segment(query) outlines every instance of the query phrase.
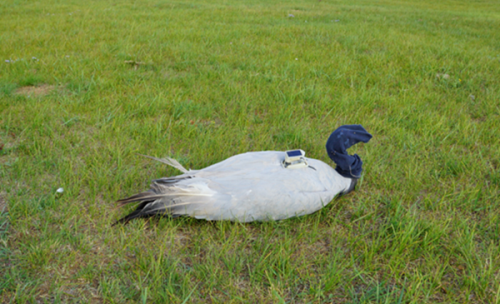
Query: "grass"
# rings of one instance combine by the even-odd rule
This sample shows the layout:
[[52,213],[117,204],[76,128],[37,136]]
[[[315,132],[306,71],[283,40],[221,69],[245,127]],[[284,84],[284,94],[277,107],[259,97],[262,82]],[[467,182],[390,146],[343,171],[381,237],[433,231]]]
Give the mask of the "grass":
[[[295,0],[286,2],[252,1],[54,1],[35,2],[7,0],[0,3],[0,148],[0,303],[88,302],[193,303],[217,302],[292,303],[500,303],[500,135],[498,129],[500,114],[500,11],[497,1],[377,1]],[[360,123],[375,136],[370,143],[351,148],[363,158],[365,171],[356,193],[332,202],[316,214],[278,222],[251,223],[209,222],[191,219],[136,221],[126,226],[109,226],[129,210],[116,209],[113,201],[146,189],[151,179],[180,173],[137,155],[172,156],[187,167],[201,168],[246,151],[304,149],[308,156],[329,162],[323,146],[330,133],[339,125]],[[54,191],[63,186],[63,195]]]

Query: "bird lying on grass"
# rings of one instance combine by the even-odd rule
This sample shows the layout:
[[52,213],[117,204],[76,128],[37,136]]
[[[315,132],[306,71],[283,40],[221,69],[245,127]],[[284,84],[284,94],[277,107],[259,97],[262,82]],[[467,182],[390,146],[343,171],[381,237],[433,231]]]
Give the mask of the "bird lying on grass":
[[271,220],[279,220],[313,213],[328,204],[335,196],[350,193],[354,188],[362,170],[362,162],[358,155],[348,155],[346,149],[359,142],[367,143],[373,137],[360,125],[347,125],[340,127],[331,134],[326,144],[327,154],[337,165],[336,170],[320,160],[305,158],[302,150],[283,152],[274,151],[252,152],[237,155],[203,169],[197,170],[187,170],[175,160],[170,158],[162,159],[152,158],[179,169],[185,174],[153,180],[149,190],[118,201],[122,205],[133,203],[139,203],[136,210],[114,223],[125,223],[135,218],[148,217],[155,215],[168,215],[172,217],[189,216],[199,219],[212,220],[227,220],[245,222]]

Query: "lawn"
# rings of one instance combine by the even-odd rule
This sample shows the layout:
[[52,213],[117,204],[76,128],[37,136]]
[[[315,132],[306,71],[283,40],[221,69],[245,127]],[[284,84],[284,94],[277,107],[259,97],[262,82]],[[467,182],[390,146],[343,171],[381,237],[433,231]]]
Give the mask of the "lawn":
[[[500,6],[498,1],[308,0],[275,1],[241,0],[36,1],[8,0],[0,2],[0,303],[362,303],[500,303]],[[331,132],[342,124],[361,124],[375,137],[350,149],[364,160],[364,173],[354,193],[333,201],[317,213],[284,221],[248,223],[210,222],[188,218],[136,220],[127,225],[110,226],[132,208],[118,209],[114,201],[147,189],[151,179],[180,174],[174,169],[140,156],[172,157],[188,168],[199,169],[246,151],[304,149],[309,157],[331,163],[323,146]]]

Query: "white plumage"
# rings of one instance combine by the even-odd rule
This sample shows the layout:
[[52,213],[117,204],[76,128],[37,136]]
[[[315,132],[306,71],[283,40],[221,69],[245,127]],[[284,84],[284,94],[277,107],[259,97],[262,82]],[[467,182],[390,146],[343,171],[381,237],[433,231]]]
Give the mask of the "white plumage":
[[291,169],[283,167],[282,163],[285,158],[285,152],[273,151],[242,153],[200,170],[187,170],[175,160],[170,158],[162,159],[152,158],[181,170],[184,174],[172,177],[161,178],[153,181],[150,190],[119,201],[123,204],[134,202],[141,202],[135,211],[117,222],[125,222],[138,217],[145,217],[158,214],[167,214],[173,217],[188,216],[208,220],[227,220],[244,222],[272,220],[279,220],[313,213],[328,204],[335,196],[353,190],[356,180],[342,175],[325,163],[319,160],[307,158],[308,167]]

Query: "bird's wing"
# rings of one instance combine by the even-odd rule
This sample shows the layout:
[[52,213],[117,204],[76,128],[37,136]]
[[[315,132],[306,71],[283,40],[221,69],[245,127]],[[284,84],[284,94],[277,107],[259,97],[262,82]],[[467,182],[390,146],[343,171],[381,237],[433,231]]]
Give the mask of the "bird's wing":
[[[280,219],[312,213],[326,205],[339,193],[346,189],[349,184],[338,173],[325,163],[315,160],[309,160],[315,168],[286,169],[281,166],[281,160],[284,152],[256,152],[238,155],[207,168],[201,170],[195,175],[203,178],[209,188],[216,192],[214,199],[209,205],[199,205],[195,208],[185,210],[189,215],[210,220],[231,220],[246,221],[276,219]],[[189,183],[192,181],[185,180],[180,183]]]
[[256,152],[237,155],[226,160],[201,170],[191,171],[178,176],[154,180],[150,190],[120,201],[124,203],[137,202],[141,203],[135,212],[121,220],[126,222],[132,218],[161,213],[167,213],[175,216],[186,215],[209,220],[236,220],[245,222],[257,220],[282,219],[311,213],[320,209],[331,201],[334,196],[346,188],[340,175],[325,163],[314,160],[310,160],[314,168],[286,169],[281,166],[281,160],[284,152]]

